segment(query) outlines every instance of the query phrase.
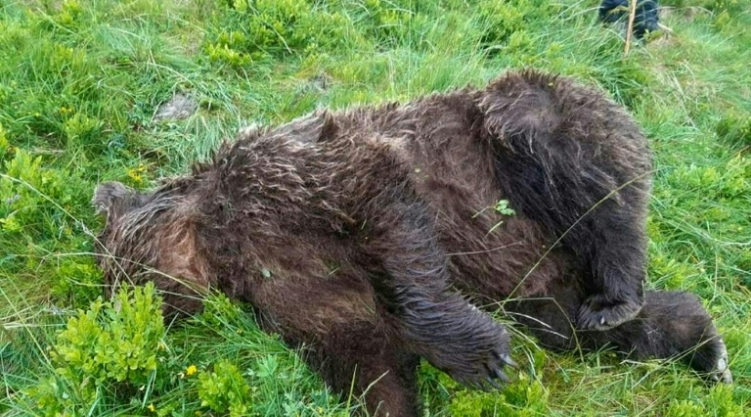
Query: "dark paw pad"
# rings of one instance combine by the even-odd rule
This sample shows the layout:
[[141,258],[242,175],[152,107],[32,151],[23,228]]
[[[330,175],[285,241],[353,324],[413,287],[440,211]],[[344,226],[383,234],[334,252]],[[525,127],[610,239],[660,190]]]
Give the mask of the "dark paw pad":
[[642,309],[643,303],[635,301],[623,301],[617,302],[607,301],[603,295],[595,295],[586,300],[579,309],[577,323],[578,328],[584,330],[608,330],[635,318]]

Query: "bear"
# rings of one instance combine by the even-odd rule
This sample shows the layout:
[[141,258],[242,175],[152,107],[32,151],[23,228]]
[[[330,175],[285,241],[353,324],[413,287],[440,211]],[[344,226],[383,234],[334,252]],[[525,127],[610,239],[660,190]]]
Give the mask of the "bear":
[[220,146],[208,160],[195,164],[188,174],[166,179],[151,192],[139,192],[117,182],[102,183],[95,190],[92,203],[106,218],[96,246],[109,295],[124,280],[139,285],[152,280],[163,293],[166,317],[199,312],[202,296],[213,289],[251,308],[263,330],[279,334],[290,347],[305,347],[302,354],[333,391],[363,394],[368,415],[407,417],[420,415],[416,375],[421,358],[466,386],[487,389],[508,383],[507,367],[517,366],[510,355],[511,334],[491,313],[510,318],[537,338],[541,346],[557,351],[614,347],[625,355],[638,358],[679,358],[709,381],[732,383],[725,344],[697,297],[685,292],[645,291],[648,199],[651,191],[652,157],[647,138],[624,108],[591,87],[563,76],[530,69],[505,72],[483,88],[467,87],[421,97],[404,104],[392,103],[333,111],[322,109],[280,126],[246,128]]

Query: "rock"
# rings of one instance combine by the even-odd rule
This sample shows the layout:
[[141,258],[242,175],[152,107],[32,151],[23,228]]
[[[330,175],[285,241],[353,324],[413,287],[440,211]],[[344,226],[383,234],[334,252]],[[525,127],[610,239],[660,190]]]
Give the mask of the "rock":
[[182,93],[176,93],[170,100],[160,105],[152,118],[153,122],[169,119],[178,120],[188,118],[195,112],[198,107],[198,102],[194,100],[189,96]]

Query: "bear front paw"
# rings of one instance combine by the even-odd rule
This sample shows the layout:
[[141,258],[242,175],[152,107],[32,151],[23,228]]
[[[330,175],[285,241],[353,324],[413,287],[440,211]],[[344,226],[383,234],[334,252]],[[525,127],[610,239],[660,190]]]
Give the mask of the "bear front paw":
[[490,387],[501,389],[501,383],[507,384],[511,381],[502,369],[506,366],[516,367],[518,365],[510,358],[510,338],[507,331],[502,326],[498,326],[498,332],[494,335],[485,335],[482,340],[466,341],[455,343],[446,343],[441,346],[441,353],[431,360],[433,365],[447,373],[456,381],[469,387],[486,390]]
[[724,343],[721,337],[717,336],[698,347],[697,351],[692,357],[692,366],[710,383],[720,383],[731,384],[733,380],[732,374],[729,368],[729,362],[728,353]]
[[638,299],[623,301],[611,301],[607,299],[605,295],[599,294],[590,297],[581,305],[577,317],[577,327],[582,330],[596,330],[601,331],[610,329],[631,320],[637,316],[641,310],[643,306],[642,300]]

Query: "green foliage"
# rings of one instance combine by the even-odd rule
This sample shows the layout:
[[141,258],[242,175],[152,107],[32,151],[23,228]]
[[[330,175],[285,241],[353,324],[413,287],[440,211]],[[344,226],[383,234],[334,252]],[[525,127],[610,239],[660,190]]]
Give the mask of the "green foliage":
[[484,393],[469,391],[461,391],[456,394],[449,407],[451,415],[474,417],[483,417],[496,415],[514,417],[530,417],[544,415],[548,407],[548,394],[540,381],[531,380],[524,375],[523,379],[508,386],[500,393]]
[[718,14],[724,13],[731,14],[747,12],[748,2],[743,0],[705,0],[705,5],[708,9],[713,11]]
[[0,124],[0,162],[2,162],[3,161],[5,156],[10,153],[11,150],[10,145],[6,136],[5,130],[3,128],[2,124]]
[[209,408],[214,411],[222,413],[228,412],[230,417],[237,417],[249,415],[249,408],[247,404],[250,397],[250,388],[244,379],[237,367],[225,360],[216,363],[212,372],[201,372],[199,375],[199,383],[198,394],[201,400],[201,405]]
[[293,53],[304,54],[320,48],[332,48],[341,47],[346,35],[345,30],[352,27],[350,21],[339,12],[330,12],[305,0],[229,0],[219,6],[220,13],[218,32],[210,32],[204,48],[211,61],[219,61],[237,67],[246,66],[254,61]]
[[498,201],[494,209],[497,213],[507,216],[513,216],[517,213],[509,206],[509,201],[504,199]]
[[93,259],[89,258],[71,257],[65,257],[49,266],[49,274],[56,278],[51,281],[50,292],[57,300],[61,300],[70,305],[75,306],[82,306],[97,298],[101,293],[101,283],[102,275]]
[[65,300],[73,306],[85,306],[100,294],[101,272],[95,267],[93,258],[65,257],[56,262],[36,261],[38,256],[63,245],[76,250],[86,250],[91,247],[87,237],[79,235],[80,226],[72,216],[83,208],[74,199],[80,187],[80,178],[62,169],[55,169],[47,167],[41,155],[35,156],[22,148],[13,148],[2,143],[4,138],[0,135],[0,148],[4,149],[5,160],[0,159],[4,172],[0,177],[0,242],[11,255],[13,250],[26,251],[29,258],[5,258],[5,266],[19,272],[26,268],[49,274],[38,282],[48,282],[51,294],[58,300]]
[[671,401],[664,415],[667,417],[691,417],[701,415],[710,415],[720,417],[741,417],[746,415],[746,411],[745,407],[735,404],[732,397],[732,390],[725,386],[717,386],[712,388],[707,396],[702,398],[689,400],[685,399],[675,400]]
[[670,175],[669,180],[677,189],[684,188],[709,192],[718,199],[732,199],[748,192],[751,185],[748,181],[751,170],[751,160],[738,154],[735,158],[729,160],[725,165],[720,167],[691,165],[678,168]]
[[680,400],[676,401],[672,401],[667,411],[665,414],[666,417],[690,417],[697,416],[702,414],[703,408],[700,406],[688,400]]
[[220,293],[213,295],[205,305],[204,309],[201,314],[201,319],[208,325],[214,327],[237,327],[242,319],[242,311],[238,305],[234,303],[225,295]]
[[743,116],[732,114],[727,115],[718,121],[715,127],[715,131],[720,140],[727,143],[732,146],[745,147],[751,146],[751,112],[748,112]]
[[734,398],[734,390],[730,387],[722,385],[712,387],[706,401],[710,415],[714,415],[720,417],[741,417],[746,416],[748,411],[747,404],[745,405],[737,403]]
[[142,289],[137,287],[131,291],[120,291],[114,304],[94,302],[89,311],[79,313],[78,317],[69,320],[66,329],[58,335],[58,344],[51,354],[52,361],[58,364],[57,374],[74,380],[81,372],[99,382],[110,380],[117,382],[127,381],[137,387],[145,384],[157,367],[157,352],[163,350],[162,340],[165,332],[161,312],[161,300],[156,296],[153,284],[149,283]]
[[[419,2],[413,0],[393,1],[371,0],[364,0],[361,4],[357,4],[357,8],[350,6],[350,14],[355,16],[355,26],[362,31],[366,38],[384,47],[396,47],[414,42],[415,46],[420,47],[418,27],[424,24],[425,14],[421,12]],[[423,3],[422,7],[427,6]]]
[[103,124],[101,121],[81,113],[75,113],[72,117],[68,118],[63,122],[62,129],[67,140],[66,146],[70,149],[86,147],[92,145],[97,146],[92,152],[100,152],[104,150],[102,143],[98,143],[98,139],[100,135]]
[[517,0],[500,2],[489,0],[478,1],[478,22],[484,30],[481,39],[482,45],[490,51],[496,53],[505,47],[518,51],[531,46],[532,39],[529,34],[528,28],[531,23],[543,19],[549,19],[558,8],[550,2],[539,0]]
[[5,173],[0,179],[0,198],[4,203],[0,208],[0,234],[15,234],[24,232],[37,237],[45,233],[55,233],[58,225],[54,220],[39,224],[38,220],[41,213],[46,213],[48,217],[53,217],[58,205],[69,204],[71,196],[65,193],[66,188],[65,181],[69,179],[62,172],[44,167],[41,156],[33,156],[23,149],[15,149],[14,157],[3,162]]
[[34,408],[45,416],[68,415],[74,416],[85,415],[93,409],[105,405],[100,403],[103,391],[114,397],[126,394],[132,395],[152,384],[165,348],[164,342],[165,330],[161,313],[161,299],[156,295],[154,287],[150,282],[146,287],[126,288],[119,292],[114,302],[94,301],[87,311],[79,311],[76,317],[70,318],[65,329],[58,334],[56,342],[50,350],[50,362],[55,372],[28,390],[28,399]]

